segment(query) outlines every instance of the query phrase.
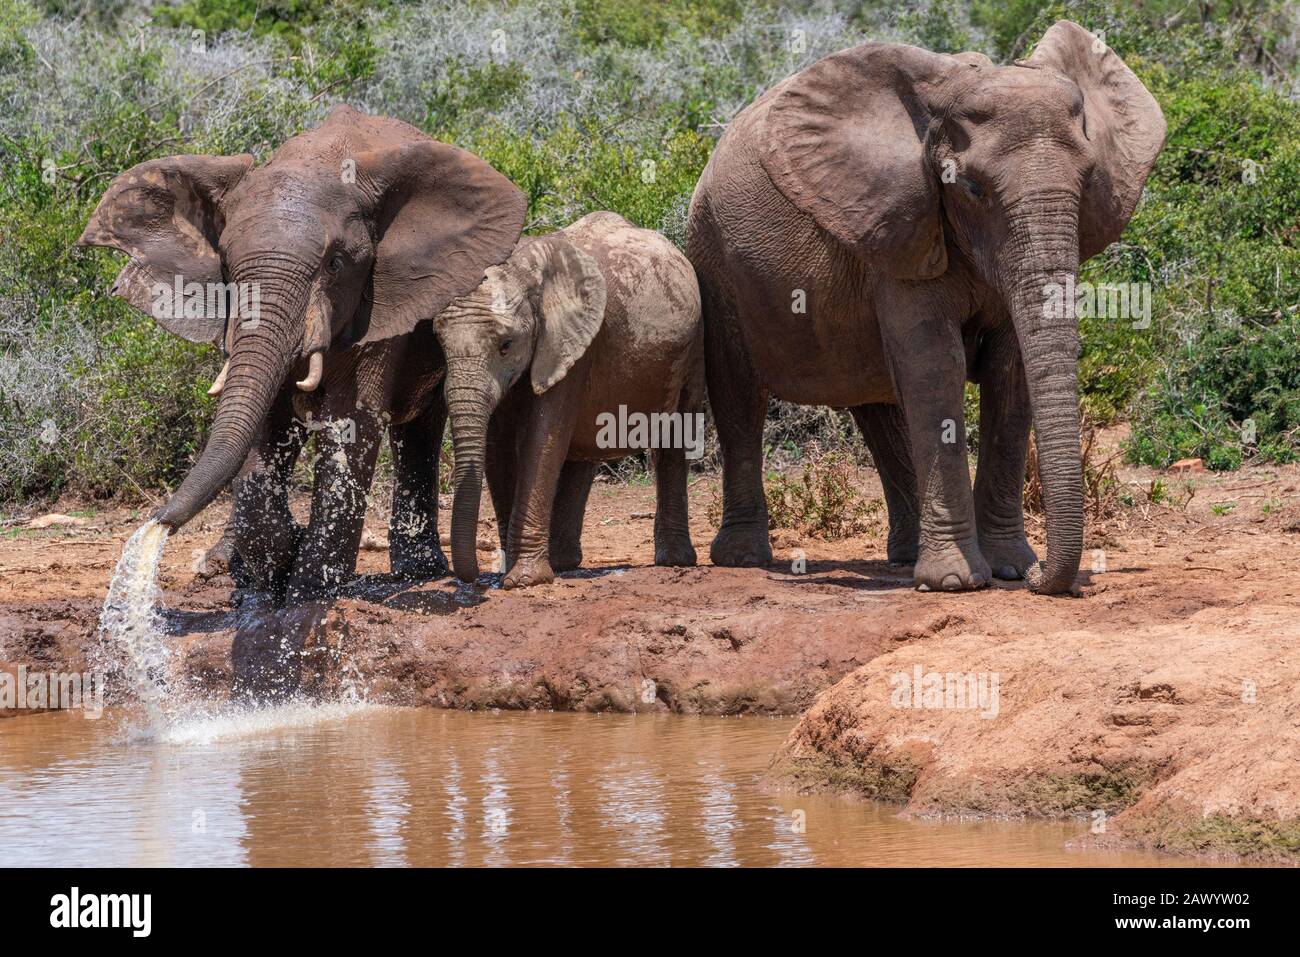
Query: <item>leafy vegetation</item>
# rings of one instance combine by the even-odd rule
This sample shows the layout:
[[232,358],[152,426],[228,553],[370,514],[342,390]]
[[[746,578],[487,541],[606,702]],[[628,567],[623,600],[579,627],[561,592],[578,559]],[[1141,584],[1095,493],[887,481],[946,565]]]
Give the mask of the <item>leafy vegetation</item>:
[[857,482],[857,470],[852,458],[841,452],[820,453],[813,448],[803,468],[795,472],[773,472],[765,479],[765,491],[769,514],[769,527],[793,529],[815,538],[837,540],[878,529],[884,516],[884,505],[881,500],[864,498]]
[[[72,243],[112,176],[138,162],[176,152],[252,153],[263,161],[281,141],[320,120],[336,101],[395,116],[483,155],[528,191],[530,231],[549,231],[595,209],[612,208],[681,242],[690,192],[724,124],[759,92],[826,53],[872,38],[908,41],[939,50],[976,49],[1001,62],[1025,55],[1052,20],[1065,15],[1101,32],[1157,95],[1169,121],[1169,138],[1137,215],[1121,242],[1085,266],[1083,278],[1096,282],[1151,282],[1156,289],[1151,324],[1085,319],[1081,382],[1086,412],[1098,423],[1132,419],[1131,458],[1158,466],[1193,455],[1220,469],[1253,459],[1288,460],[1300,449],[1300,343],[1296,294],[1300,286],[1300,110],[1295,101],[1296,39],[1285,0],[1052,2],[1044,0],[818,0],[665,0],[652,4],[628,0],[110,0],[0,0],[0,464],[0,503],[74,492],[135,495],[177,482],[198,448],[213,406],[203,389],[219,365],[214,351],[175,340],[105,292],[122,263],[115,253],[74,250]],[[858,450],[852,425],[841,415],[774,404],[767,443],[788,461],[809,447]]]
[[[769,471],[764,477],[769,529],[790,529],[811,538],[832,541],[882,531],[885,519],[885,505],[882,499],[867,497],[860,483],[857,458],[842,450],[824,450],[813,440],[804,448],[802,464],[797,467]],[[715,491],[706,509],[708,521],[716,527],[722,522],[722,497]]]

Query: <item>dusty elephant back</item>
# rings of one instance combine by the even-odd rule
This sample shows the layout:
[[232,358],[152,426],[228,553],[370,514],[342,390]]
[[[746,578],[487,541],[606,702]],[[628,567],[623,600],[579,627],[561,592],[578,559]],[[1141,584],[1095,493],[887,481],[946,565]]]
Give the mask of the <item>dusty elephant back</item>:
[[597,262],[607,285],[606,309],[602,328],[592,345],[592,366],[585,400],[578,419],[574,442],[575,452],[601,458],[610,457],[610,452],[595,448],[596,416],[626,406],[629,412],[665,412],[700,408],[703,396],[702,330],[698,284],[691,263],[670,241],[655,231],[639,228],[612,212],[597,212],[584,217],[560,232]]
[[794,402],[849,407],[866,402],[892,402],[892,387],[882,358],[878,327],[870,299],[870,273],[865,264],[778,191],[759,159],[766,137],[768,108],[782,86],[777,86],[744,109],[729,125],[711,157],[693,195],[688,218],[687,248],[706,302],[719,304],[708,317],[721,334],[741,339],[759,374],[775,396]]

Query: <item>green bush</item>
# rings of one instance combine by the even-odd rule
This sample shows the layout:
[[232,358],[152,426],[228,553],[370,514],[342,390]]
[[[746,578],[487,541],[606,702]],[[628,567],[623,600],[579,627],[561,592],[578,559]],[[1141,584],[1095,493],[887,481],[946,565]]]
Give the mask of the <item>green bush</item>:
[[625,0],[575,0],[576,26],[582,40],[589,45],[616,43],[632,47],[645,47],[660,44],[675,30],[684,30],[697,35],[705,34],[735,23],[739,16],[741,4],[738,0],[658,0],[642,3],[630,3]]
[[1162,466],[1181,458],[1200,457],[1210,469],[1237,469],[1247,457],[1280,462],[1294,461],[1300,448],[1300,319],[1293,315],[1267,326],[1253,323],[1223,324],[1208,329],[1196,340],[1178,348],[1147,393],[1135,420],[1129,449],[1136,460]]
[[[1286,462],[1297,449],[1295,407],[1300,345],[1296,337],[1300,277],[1300,113],[1295,104],[1264,87],[1256,77],[1232,69],[1178,81],[1165,71],[1151,70],[1146,77],[1164,107],[1170,131],[1145,201],[1121,245],[1107,259],[1115,274],[1150,277],[1156,284],[1156,315],[1148,334],[1129,338],[1132,355],[1126,364],[1113,332],[1093,338],[1093,357],[1122,370],[1120,386],[1105,397],[1119,410],[1126,395],[1134,396],[1131,459],[1160,468],[1181,457],[1201,457],[1210,468],[1235,468],[1247,457]],[[1254,423],[1254,441],[1242,442],[1248,419]],[[1088,379],[1093,390],[1108,380]]]
[[[1081,319],[1080,393],[1086,415],[1100,424],[1131,418],[1134,436],[1126,449],[1131,461],[1162,467],[1182,457],[1202,457],[1210,468],[1234,468],[1247,458],[1288,461],[1298,447],[1291,410],[1300,355],[1294,343],[1300,261],[1300,107],[1275,86],[1291,63],[1282,64],[1287,28],[1278,2],[1254,0],[1228,8],[1204,7],[1205,27],[1179,3],[1054,3],[1032,0],[993,4],[976,0],[971,9],[971,24],[987,32],[995,56],[1024,56],[1050,23],[1067,16],[1101,32],[1159,100],[1168,125],[1167,139],[1135,216],[1121,240],[1082,267],[1080,279],[1098,283],[1152,283],[1153,313],[1149,328],[1136,328],[1132,320]],[[1252,422],[1256,441],[1243,443]]]
[[[1300,288],[1300,108],[1284,90],[1298,71],[1287,2],[1264,0],[1187,7],[1184,0],[1045,0],[742,2],[727,0],[191,0],[176,4],[150,0],[0,2],[0,355],[0,503],[60,493],[139,495],[176,482],[198,448],[213,405],[203,392],[218,364],[215,351],[172,338],[104,292],[121,264],[121,255],[71,246],[112,176],[144,159],[181,152],[254,153],[259,159],[342,101],[401,118],[483,155],[529,193],[529,231],[544,233],[596,209],[611,209],[682,242],[688,198],[723,125],[761,90],[827,53],[869,38],[897,39],[941,50],[977,49],[1001,61],[1026,54],[1052,21],[1065,15],[1100,31],[1151,88],[1169,119],[1168,140],[1133,221],[1121,241],[1083,267],[1082,280],[1153,283],[1152,324],[1083,320],[1080,392],[1092,421],[1132,420],[1131,458],[1155,465],[1195,454],[1217,469],[1251,459],[1288,460],[1298,450],[1296,290]],[[798,462],[813,447],[861,454],[861,443],[845,415],[773,403],[765,443],[779,461]],[[190,31],[205,31],[197,51]]]
[[774,472],[767,475],[764,482],[771,529],[792,529],[811,537],[826,540],[837,540],[878,530],[885,513],[882,500],[866,498],[857,484],[857,469],[853,458],[841,452],[824,452],[811,447],[804,467],[797,472]]

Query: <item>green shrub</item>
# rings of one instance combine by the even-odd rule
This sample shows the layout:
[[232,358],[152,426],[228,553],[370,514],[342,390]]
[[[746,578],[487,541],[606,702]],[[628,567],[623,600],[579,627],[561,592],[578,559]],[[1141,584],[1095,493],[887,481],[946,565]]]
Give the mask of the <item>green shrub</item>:
[[[827,53],[870,38],[898,39],[941,50],[974,48],[1000,60],[1026,55],[1051,22],[1064,15],[1100,31],[1158,97],[1169,123],[1168,140],[1133,221],[1121,241],[1083,267],[1081,278],[1095,282],[1151,282],[1156,293],[1150,328],[1100,318],[1083,320],[1080,383],[1085,412],[1098,423],[1132,419],[1131,459],[1155,465],[1194,455],[1218,469],[1252,459],[1286,460],[1297,454],[1296,289],[1300,289],[1300,107],[1282,91],[1298,71],[1287,2],[1258,0],[1186,8],[1185,0],[1014,0],[743,3],[735,0],[199,0],[0,1],[0,361],[0,503],[61,492],[140,494],[177,481],[201,441],[213,403],[202,393],[217,365],[216,351],[171,338],[103,292],[122,263],[117,253],[75,251],[71,245],[112,176],[145,159],[179,152],[254,153],[259,159],[342,100],[400,118],[483,155],[529,193],[529,231],[554,230],[595,209],[610,209],[682,243],[688,199],[723,124],[761,90]],[[813,448],[862,456],[862,442],[845,414],[773,403],[764,442],[777,463],[804,462]],[[966,397],[971,448],[978,444],[973,388]],[[205,31],[201,49],[191,49],[194,29]]]
[[764,480],[770,529],[793,529],[814,538],[835,541],[879,529],[885,509],[881,500],[865,498],[857,483],[857,466],[851,457],[841,452],[821,452],[813,448],[804,467],[796,472],[772,472]]
[[1180,348],[1144,396],[1133,429],[1129,452],[1136,460],[1163,467],[1181,458],[1200,457],[1209,469],[1237,469],[1246,457],[1282,462],[1294,460],[1300,447],[1300,318],[1293,315],[1273,324],[1225,324],[1210,328],[1200,338]]
[[[1161,467],[1183,457],[1201,457],[1211,469],[1236,468],[1247,456],[1283,462],[1295,456],[1300,350],[1296,335],[1300,314],[1295,292],[1300,284],[1300,126],[1300,109],[1249,74],[1232,70],[1178,81],[1162,70],[1146,77],[1164,107],[1171,132],[1139,213],[1113,257],[1122,276],[1151,276],[1156,283],[1156,316],[1146,335],[1126,337],[1133,352],[1127,364],[1122,358],[1123,339],[1096,337],[1094,353],[1121,370],[1119,387],[1106,395],[1115,409],[1122,408],[1125,393],[1137,396],[1129,454],[1134,461]],[[1249,419],[1254,425],[1254,441],[1241,440]],[[1088,381],[1092,390],[1107,381],[1099,377]]]
[[592,45],[616,43],[632,47],[645,47],[660,44],[675,30],[683,29],[697,35],[706,34],[731,25],[738,19],[741,6],[739,0],[656,0],[652,2],[630,3],[625,0],[575,0],[576,27],[583,42]]

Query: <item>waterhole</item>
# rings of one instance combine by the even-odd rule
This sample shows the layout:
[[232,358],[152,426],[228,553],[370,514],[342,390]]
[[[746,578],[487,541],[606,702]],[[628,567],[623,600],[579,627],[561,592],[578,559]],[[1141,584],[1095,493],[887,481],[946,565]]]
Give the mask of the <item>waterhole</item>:
[[1067,848],[1067,842],[1088,836],[1088,822],[1054,824],[1011,822],[933,822],[900,819],[893,807],[845,799],[766,792],[758,779],[793,724],[791,719],[539,713],[468,713],[352,704],[300,705],[180,720],[160,735],[142,739],[130,733],[137,716],[111,713],[96,721],[68,712],[0,719],[0,845],[14,865],[881,865],[909,866],[1048,865],[1073,866],[1154,865],[1186,862],[1151,854]]

